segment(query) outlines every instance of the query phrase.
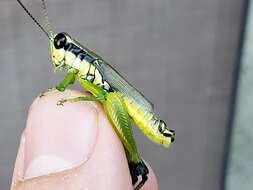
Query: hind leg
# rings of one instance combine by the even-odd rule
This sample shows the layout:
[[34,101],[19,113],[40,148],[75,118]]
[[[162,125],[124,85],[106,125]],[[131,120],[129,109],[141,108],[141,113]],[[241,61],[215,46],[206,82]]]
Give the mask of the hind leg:
[[[131,120],[126,110],[124,102],[122,99],[121,95],[118,93],[112,93],[114,92],[106,94],[106,99],[104,103],[104,107],[108,117],[110,120],[115,130],[124,146],[128,162],[133,185],[137,186],[134,188],[137,190],[141,188],[143,186],[147,179],[148,169],[145,164],[142,160],[138,152],[135,141],[133,136]],[[137,184],[139,175],[140,177],[141,175],[142,179],[141,182]]]

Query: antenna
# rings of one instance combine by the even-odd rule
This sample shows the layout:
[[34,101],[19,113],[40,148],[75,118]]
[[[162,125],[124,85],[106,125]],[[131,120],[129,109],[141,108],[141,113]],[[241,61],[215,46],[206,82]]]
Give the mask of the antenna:
[[20,0],[17,0],[17,1],[29,16],[37,25],[47,36],[50,40],[50,37],[48,33],[40,24],[33,16],[24,5]]
[[49,19],[47,11],[46,3],[45,0],[40,0],[42,1],[43,11],[46,23],[48,29],[51,37],[53,37],[53,32]]

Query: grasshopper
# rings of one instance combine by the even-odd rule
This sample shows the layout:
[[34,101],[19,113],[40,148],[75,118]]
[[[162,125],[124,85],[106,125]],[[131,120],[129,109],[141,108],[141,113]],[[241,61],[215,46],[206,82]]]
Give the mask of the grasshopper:
[[[45,17],[49,31],[46,31],[28,10],[20,0],[17,1],[25,11],[37,25],[47,36],[49,40],[52,62],[56,70],[67,70],[67,73],[63,81],[56,85],[55,90],[63,91],[70,85],[77,81],[87,90],[92,94],[89,96],[84,96],[67,99],[62,99],[57,102],[57,105],[62,105],[67,102],[92,101],[100,102],[103,106],[107,116],[121,141],[124,147],[129,166],[130,173],[132,178],[132,182],[136,190],[140,189],[144,184],[148,178],[149,171],[142,159],[139,153],[133,136],[132,125],[132,120],[136,123],[146,136],[147,136],[153,141],[159,144],[163,144],[166,148],[175,140],[175,132],[167,127],[164,121],[160,119],[154,112],[153,105],[135,88],[131,85],[111,66],[102,58],[89,49],[83,46],[65,32],[58,33],[54,33],[51,28],[47,13],[45,0],[41,0]],[[142,179],[137,184],[139,175]]]

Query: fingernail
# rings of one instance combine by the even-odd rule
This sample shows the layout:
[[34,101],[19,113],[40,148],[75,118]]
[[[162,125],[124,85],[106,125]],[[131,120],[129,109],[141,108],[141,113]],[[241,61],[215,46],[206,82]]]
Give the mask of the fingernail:
[[25,142],[24,178],[26,179],[50,174],[70,169],[86,161],[87,161],[93,150],[96,142],[97,130],[97,110],[89,103],[67,103],[63,106],[57,106],[56,104],[59,99],[80,96],[80,94],[72,93],[68,92],[64,93],[53,92],[35,101],[31,107],[27,122],[25,137],[26,141]]

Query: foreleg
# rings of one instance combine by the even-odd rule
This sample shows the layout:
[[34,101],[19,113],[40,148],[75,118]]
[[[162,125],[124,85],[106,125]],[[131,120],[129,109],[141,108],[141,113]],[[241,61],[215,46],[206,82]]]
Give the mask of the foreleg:
[[63,91],[70,85],[74,83],[77,71],[74,69],[70,69],[64,78],[62,82],[61,82],[57,85],[55,86],[57,87],[49,88],[46,90],[40,93],[39,97],[41,97],[45,96],[46,93],[51,91],[57,89],[57,90],[62,92]]

